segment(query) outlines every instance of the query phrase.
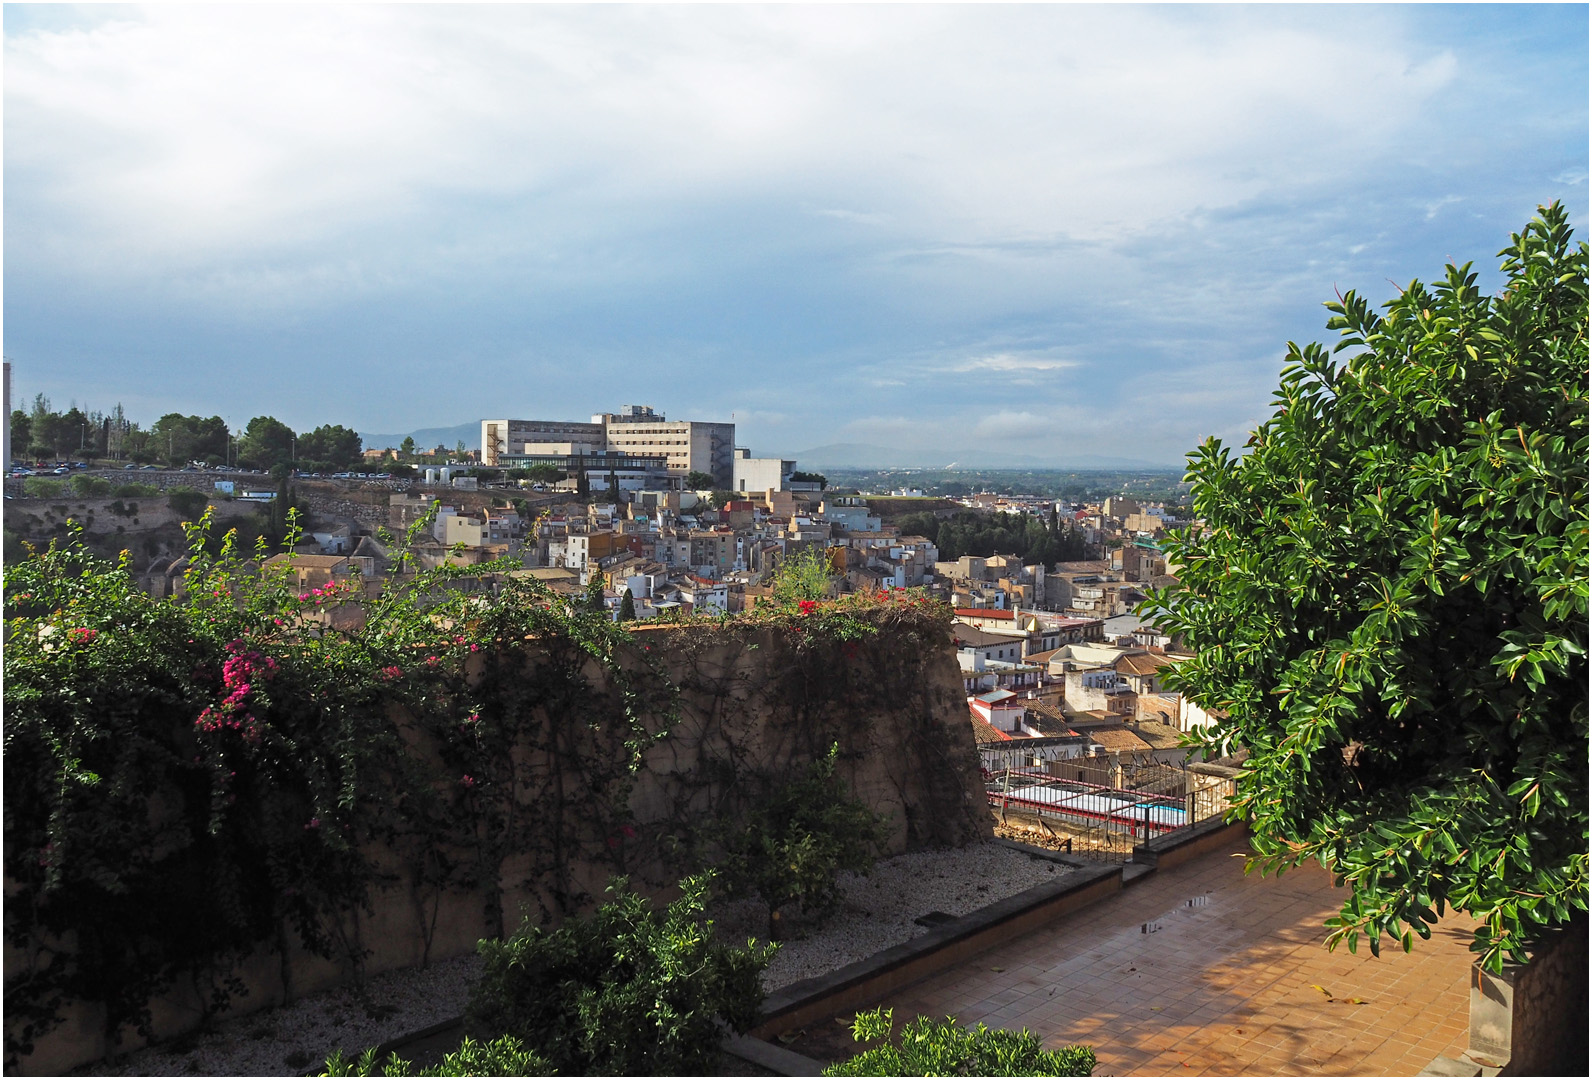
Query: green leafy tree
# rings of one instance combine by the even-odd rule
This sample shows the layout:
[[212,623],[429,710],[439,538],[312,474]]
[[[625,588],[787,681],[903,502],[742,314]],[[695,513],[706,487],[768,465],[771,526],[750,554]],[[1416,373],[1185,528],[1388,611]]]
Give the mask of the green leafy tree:
[[813,472],[793,471],[790,477],[791,482],[810,483],[818,483],[821,490],[825,490],[827,486],[827,478],[822,474]]
[[721,510],[726,508],[730,502],[735,501],[742,497],[735,492],[725,489],[719,489],[712,492],[710,499],[713,508]]
[[612,898],[589,916],[567,919],[555,930],[526,924],[508,940],[483,940],[478,947],[486,966],[466,1011],[466,1030],[478,1039],[509,1034],[563,1075],[705,1075],[718,1060],[724,1025],[744,1033],[756,1022],[763,994],[758,977],[777,947],[749,942],[744,950],[713,942],[712,923],[704,917],[709,880],[702,876],[681,881],[681,896],[659,912],[620,877],[608,887]]
[[223,419],[217,415],[207,418],[170,413],[163,416],[151,427],[150,438],[157,454],[173,467],[180,467],[193,460],[220,463],[227,459],[229,432]]
[[[1044,1050],[1038,1036],[1028,1030],[1010,1031],[987,1028],[982,1022],[970,1028],[959,1026],[953,1017],[939,1023],[921,1015],[903,1027],[896,1041],[865,1050],[852,1058],[823,1069],[824,1076],[901,1077],[952,1076],[1020,1077],[1090,1076],[1097,1060],[1090,1046],[1074,1045],[1051,1051]],[[857,1014],[852,1028],[858,1043],[890,1038],[894,1010],[877,1009]]]
[[832,572],[825,548],[807,547],[785,558],[779,565],[774,575],[772,601],[781,605],[790,605],[804,601],[816,601],[830,597]]
[[618,621],[623,622],[635,621],[637,617],[634,599],[632,591],[627,586],[621,600],[618,615]]
[[299,437],[298,455],[305,460],[324,463],[332,469],[344,469],[361,460],[362,442],[357,432],[341,425],[323,425]]
[[686,489],[696,491],[713,489],[714,483],[713,478],[710,474],[696,470],[693,470],[687,473],[684,482]]
[[543,462],[537,462],[519,471],[524,474],[523,478],[538,483],[548,484],[556,483],[566,478],[564,472],[551,464]]
[[1588,885],[1587,518],[1587,245],[1574,243],[1566,214],[1556,202],[1501,251],[1507,283],[1497,296],[1482,295],[1468,266],[1451,266],[1434,286],[1411,283],[1378,315],[1354,292],[1328,305],[1346,360],[1336,362],[1321,345],[1290,346],[1273,416],[1255,431],[1241,457],[1210,439],[1189,457],[1195,509],[1204,527],[1174,534],[1168,553],[1182,580],[1150,600],[1162,623],[1198,651],[1168,681],[1201,705],[1227,714],[1210,732],[1210,743],[1248,747],[1233,812],[1250,821],[1262,870],[1318,861],[1350,888],[1342,913],[1330,920],[1329,945],[1392,937],[1407,950],[1449,906],[1481,920],[1472,947],[1494,972],[1549,931],[1585,915]]
[[404,457],[411,457],[415,455],[416,451],[416,442],[412,436],[406,436],[400,445],[399,450],[400,454]]
[[291,466],[295,434],[291,428],[272,417],[263,416],[251,418],[238,442],[238,463],[246,468],[270,471],[279,466]]
[[18,409],[12,412],[10,421],[11,431],[11,443],[13,447],[25,449],[31,446],[32,438],[32,420],[28,413]]

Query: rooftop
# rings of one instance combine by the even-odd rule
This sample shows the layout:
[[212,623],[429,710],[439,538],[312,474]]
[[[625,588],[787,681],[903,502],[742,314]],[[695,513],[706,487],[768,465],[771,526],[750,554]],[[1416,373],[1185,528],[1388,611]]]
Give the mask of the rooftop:
[[898,1021],[919,1014],[1035,1031],[1048,1049],[1075,1042],[1090,1043],[1099,1058],[1096,1075],[1414,1075],[1440,1054],[1457,1058],[1467,1045],[1469,941],[1475,922],[1463,916],[1446,916],[1409,955],[1389,947],[1381,957],[1325,949],[1323,921],[1338,910],[1344,896],[1324,870],[1309,865],[1272,878],[1244,874],[1241,843],[1161,870],[1117,895],[909,987],[879,1004],[893,1007]]

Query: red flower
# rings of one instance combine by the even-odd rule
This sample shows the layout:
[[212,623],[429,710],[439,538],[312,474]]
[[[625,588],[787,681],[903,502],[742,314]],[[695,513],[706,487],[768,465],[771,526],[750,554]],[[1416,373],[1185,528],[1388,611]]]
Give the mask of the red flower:
[[799,612],[803,615],[809,615],[818,608],[818,602],[811,600],[803,600],[798,603]]
[[474,788],[476,781],[472,776],[466,774],[461,777],[461,784],[467,788]]

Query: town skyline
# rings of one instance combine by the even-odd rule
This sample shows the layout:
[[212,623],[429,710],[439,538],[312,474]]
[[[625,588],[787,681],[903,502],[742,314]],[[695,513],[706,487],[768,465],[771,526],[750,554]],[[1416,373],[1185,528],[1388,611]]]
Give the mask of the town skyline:
[[300,430],[331,421],[373,433],[465,425],[499,414],[581,418],[616,401],[651,401],[663,414],[735,422],[738,441],[768,455],[848,443],[923,455],[968,448],[1058,461],[1063,440],[1100,455],[1175,468],[1204,434],[1237,444],[1266,411],[1287,340],[1329,340],[1321,302],[1352,287],[1376,303],[1448,258],[1474,262],[1483,290],[1494,291],[1497,239],[1555,197],[1586,227],[1586,9],[1575,7],[828,9],[300,9],[6,8],[6,355],[16,363],[13,408],[35,395],[153,418],[166,412],[277,417]]

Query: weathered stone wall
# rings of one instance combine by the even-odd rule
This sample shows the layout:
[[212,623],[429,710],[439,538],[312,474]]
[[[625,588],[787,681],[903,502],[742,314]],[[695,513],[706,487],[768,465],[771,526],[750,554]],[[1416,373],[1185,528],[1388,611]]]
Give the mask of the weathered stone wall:
[[[890,821],[885,855],[931,846],[959,846],[992,832],[954,652],[948,639],[925,648],[921,634],[893,633],[889,624],[846,651],[804,650],[785,632],[743,627],[638,630],[636,636],[682,689],[677,720],[669,737],[648,749],[627,801],[639,837],[619,858],[585,822],[566,823],[574,834],[585,828],[589,840],[568,865],[574,889],[599,898],[609,876],[622,868],[642,890],[665,896],[681,871],[668,854],[671,835],[748,805],[748,800],[839,744],[838,771],[863,801]],[[478,939],[495,932],[498,911],[512,930],[518,911],[550,910],[558,885],[536,876],[531,853],[511,853],[498,868],[497,879],[472,889],[441,889],[418,882],[413,861],[392,850],[365,851],[393,874],[398,883],[374,895],[370,910],[348,912],[342,932],[367,953],[360,967],[365,975],[472,952]],[[347,981],[356,974],[350,966],[310,955],[295,941],[266,943],[236,971],[249,992],[235,1001],[235,1013],[249,1012]],[[21,1065],[23,1074],[56,1074],[140,1044],[132,1037],[113,1047],[102,1030],[101,1011],[92,1004],[75,1003],[66,1010],[67,1022],[50,1033]],[[203,995],[196,985],[180,985],[152,1005],[156,1037],[167,1038],[191,1029],[201,1021]],[[593,681],[592,709],[612,704],[602,669],[593,663],[584,673]],[[533,772],[548,765],[547,754],[518,749]],[[607,738],[584,724],[571,725],[583,739]],[[427,755],[426,737],[411,732],[416,753]],[[8,972],[20,958],[8,948]],[[545,662],[532,649],[527,664]]]

